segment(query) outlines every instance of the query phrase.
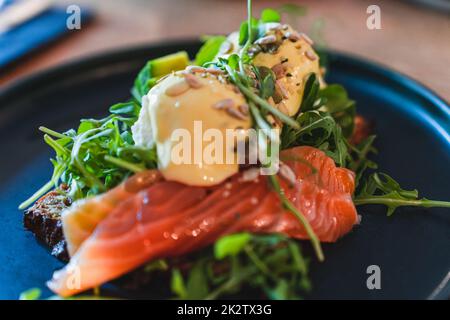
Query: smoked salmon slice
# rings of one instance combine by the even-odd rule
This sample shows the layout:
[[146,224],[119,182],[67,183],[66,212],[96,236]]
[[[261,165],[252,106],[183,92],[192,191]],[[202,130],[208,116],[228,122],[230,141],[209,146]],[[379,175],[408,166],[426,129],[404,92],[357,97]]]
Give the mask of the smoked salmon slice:
[[162,179],[162,175],[157,170],[149,170],[141,174],[136,174],[125,182],[105,193],[96,197],[78,200],[71,205],[70,210],[63,211],[62,218],[63,228],[68,250],[70,256],[73,256],[76,251],[83,241],[89,237],[100,222],[121,202],[145,188]]
[[[61,296],[66,297],[97,286],[126,273],[153,259],[182,255],[211,244],[220,237],[227,234],[244,231],[256,233],[282,233],[288,236],[300,239],[308,239],[307,233],[296,217],[282,207],[278,194],[272,190],[267,176],[258,176],[254,179],[247,179],[248,173],[244,172],[236,175],[220,185],[208,188],[189,186],[169,181],[154,181],[144,189],[120,199],[110,211],[102,210],[103,220],[97,219],[95,228],[91,222],[85,233],[81,232],[84,223],[64,223],[64,234],[77,233],[82,235],[86,239],[72,248],[77,248],[68,265],[60,271],[55,272],[53,278],[47,283],[50,289]],[[354,174],[350,170],[336,167],[334,161],[319,150],[311,147],[298,147],[281,152],[280,158],[294,175],[293,179],[285,179],[279,174],[281,186],[286,196],[308,220],[320,241],[333,242],[351,230],[358,220],[356,210],[351,197],[354,190]],[[84,207],[76,206],[65,213],[62,217],[70,217],[70,221],[85,220],[86,216],[84,209],[89,208],[85,202]],[[98,199],[94,198],[86,202],[99,203]]]

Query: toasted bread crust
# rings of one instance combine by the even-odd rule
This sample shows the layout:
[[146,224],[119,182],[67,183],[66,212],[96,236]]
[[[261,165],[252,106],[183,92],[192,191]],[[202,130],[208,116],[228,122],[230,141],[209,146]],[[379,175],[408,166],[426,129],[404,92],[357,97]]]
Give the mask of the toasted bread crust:
[[41,197],[32,207],[25,211],[24,216],[24,227],[33,233],[38,240],[42,242],[51,249],[51,254],[64,261],[69,261],[69,256],[67,250],[62,228],[61,212],[71,204],[70,198],[59,190],[53,190]]

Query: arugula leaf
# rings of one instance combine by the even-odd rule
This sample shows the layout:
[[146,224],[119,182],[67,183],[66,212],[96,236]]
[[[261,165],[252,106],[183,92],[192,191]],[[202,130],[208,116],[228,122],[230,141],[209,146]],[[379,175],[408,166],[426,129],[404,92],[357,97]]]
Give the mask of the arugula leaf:
[[322,99],[323,105],[319,110],[332,114],[336,121],[341,127],[346,138],[350,137],[353,132],[354,126],[354,119],[356,114],[355,101],[349,99],[345,88],[340,85],[336,84],[330,84],[318,92],[318,99]]
[[379,204],[384,205],[388,208],[387,215],[389,216],[393,214],[397,208],[402,206],[433,207],[445,207],[450,208],[450,202],[430,200],[424,198],[420,199],[417,190],[408,190],[402,189],[398,182],[397,182],[387,174],[381,173],[373,173],[367,180],[360,193],[354,200],[355,205],[374,204]]
[[317,111],[309,111],[302,113],[297,117],[297,121],[300,125],[300,130],[292,131],[288,141],[285,137],[282,137],[283,144],[282,147],[283,149],[295,146],[296,145],[309,145],[320,146],[329,139],[335,129],[336,124],[333,118],[329,115],[325,113]]
[[[323,105],[323,101],[318,100],[318,96],[320,88],[319,82],[315,73],[308,74],[308,76],[303,92],[304,92],[301,104],[298,113],[294,116],[297,117],[300,112],[304,112],[313,110],[317,109]],[[318,103],[315,102],[318,101]]]
[[225,36],[209,36],[196,55],[195,60],[195,64],[201,66],[204,64],[213,60],[219,51],[220,48],[223,42],[227,40]]
[[355,186],[357,187],[364,173],[368,169],[377,169],[377,164],[369,159],[369,155],[372,153],[376,154],[378,152],[373,145],[376,137],[375,135],[370,135],[359,144],[356,146],[354,146],[349,143],[346,144],[351,151],[350,155],[351,159],[350,159],[347,167],[351,170],[356,173],[355,180]]
[[295,116],[300,129],[284,127],[281,136],[281,148],[284,149],[300,145],[307,145],[315,147],[323,151],[335,161],[339,165],[343,167],[347,167],[347,162],[351,159],[347,137],[352,135],[356,110],[354,101],[349,99],[346,91],[342,86],[333,84],[321,89],[316,75],[313,73],[308,76],[305,85],[303,99],[299,111]]
[[[109,108],[109,112],[113,114],[120,115],[135,117],[137,118],[139,114],[141,107],[136,101],[132,100],[131,101],[123,103],[118,103],[114,105]],[[87,124],[91,125],[92,124],[88,122],[84,123]],[[78,133],[82,133],[79,130]]]
[[323,151],[335,161],[340,166],[346,167],[347,161],[350,157],[345,138],[342,133],[341,127],[336,122],[334,118],[328,113],[315,110],[300,113],[296,120],[300,127],[299,131],[290,128],[284,127],[281,134],[281,148],[285,149],[301,145],[307,145],[315,147]]

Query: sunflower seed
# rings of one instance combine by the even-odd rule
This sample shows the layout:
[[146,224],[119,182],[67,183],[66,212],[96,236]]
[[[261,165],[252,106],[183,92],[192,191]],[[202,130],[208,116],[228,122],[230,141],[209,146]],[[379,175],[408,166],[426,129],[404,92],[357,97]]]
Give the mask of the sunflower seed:
[[283,78],[285,75],[285,66],[281,63],[277,63],[279,64],[274,65],[271,69],[274,73],[277,79]]
[[238,108],[241,113],[245,115],[248,115],[249,111],[249,106],[246,104],[240,104]]
[[275,35],[269,35],[262,38],[260,38],[254,42],[255,44],[264,45],[271,44],[275,43],[277,39]]
[[276,128],[280,128],[282,127],[282,123],[281,120],[277,117],[275,117],[271,114],[270,114],[266,116],[266,119],[272,127]]
[[190,87],[187,83],[186,81],[182,81],[173,85],[166,89],[165,94],[172,97],[180,95],[187,91]]
[[213,68],[206,68],[206,72],[212,74],[216,75],[220,75],[224,74],[224,73],[221,69]]
[[249,70],[247,73],[250,78],[255,79],[257,78],[255,73],[253,71]]
[[248,49],[248,53],[251,55],[255,55],[261,51],[262,50],[260,46],[258,45],[253,45]]
[[304,33],[301,33],[300,36],[304,41],[311,45],[315,44],[314,43],[312,39]]
[[286,35],[286,38],[293,42],[295,42],[299,40],[300,40],[301,36],[296,32],[294,31],[290,32],[286,32],[285,37]]
[[289,112],[284,102],[280,102],[277,106],[279,110],[285,114],[288,114]]
[[228,98],[229,99],[224,99],[219,101],[212,105],[213,108],[216,109],[220,110],[223,109],[229,109],[234,107],[234,102],[232,99]]
[[276,125],[276,122],[274,117],[270,114],[266,116],[266,118],[269,123],[272,127]]
[[283,26],[282,25],[277,23],[276,25],[273,25],[268,28],[268,31],[274,31],[281,30]]
[[240,120],[244,120],[247,119],[247,116],[237,109],[233,108],[227,108],[225,109],[228,114],[233,117]]
[[289,96],[289,95],[285,87],[284,86],[281,82],[282,81],[277,80],[275,84],[275,90],[280,94],[283,99],[287,99]]
[[197,89],[203,86],[203,85],[194,75],[190,74],[184,74],[185,80],[189,86],[190,87],[194,89]]
[[309,60],[313,61],[317,59],[316,55],[310,50],[306,50],[308,51],[305,51],[305,55]]
[[188,66],[186,69],[187,72],[196,73],[206,72],[205,71],[206,69],[202,67],[198,66]]

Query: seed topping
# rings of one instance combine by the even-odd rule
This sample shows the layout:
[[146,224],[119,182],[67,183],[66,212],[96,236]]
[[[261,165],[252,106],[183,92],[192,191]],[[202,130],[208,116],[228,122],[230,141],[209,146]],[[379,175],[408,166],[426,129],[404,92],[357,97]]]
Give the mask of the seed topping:
[[181,81],[171,86],[166,89],[165,94],[172,97],[178,96],[189,90],[190,87],[186,81]]
[[194,89],[198,89],[202,87],[204,85],[193,75],[188,73],[184,75],[186,83],[190,86],[188,87],[190,87]]
[[228,98],[229,99],[224,99],[219,101],[212,105],[213,108],[218,110],[225,109],[233,108],[234,106],[234,102],[232,99]]
[[308,50],[305,52],[305,56],[310,60],[313,61],[317,59],[316,55],[310,50]]
[[253,43],[257,44],[262,45],[272,44],[276,42],[277,40],[276,36],[274,35],[270,35],[260,38]]

